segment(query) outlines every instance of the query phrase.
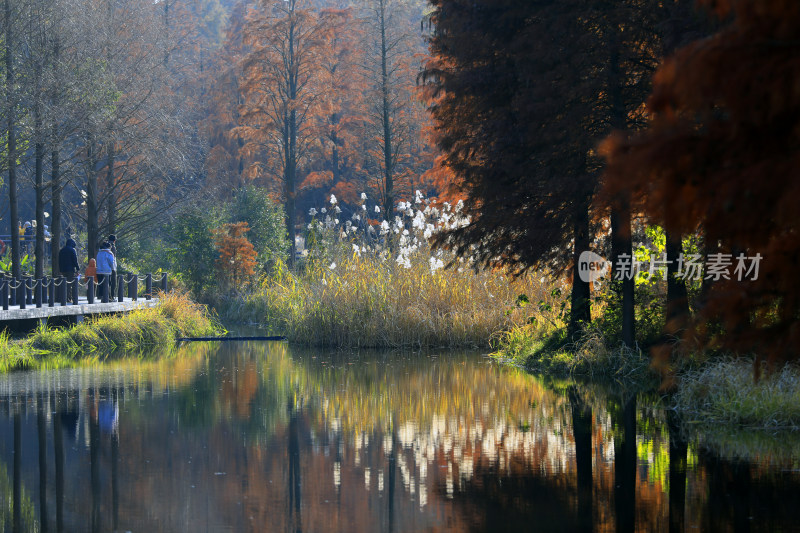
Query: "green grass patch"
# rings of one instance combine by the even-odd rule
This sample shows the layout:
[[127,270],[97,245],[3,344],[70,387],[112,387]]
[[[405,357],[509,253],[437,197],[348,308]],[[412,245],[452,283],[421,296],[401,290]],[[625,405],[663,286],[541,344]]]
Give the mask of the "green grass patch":
[[800,430],[800,369],[795,365],[788,365],[771,373],[763,373],[759,381],[754,381],[753,360],[727,358],[711,362],[698,370],[686,372],[679,379],[677,392],[674,397],[675,406],[687,421],[709,427],[720,424],[744,428],[754,428],[768,430]]
[[25,339],[12,341],[6,333],[0,334],[0,372],[22,369],[39,368],[58,368],[86,359],[96,360],[118,353],[141,352],[174,345],[177,339],[183,337],[214,335],[225,332],[217,319],[203,306],[189,300],[185,295],[174,292],[160,296],[158,306],[136,310],[126,314],[101,316],[89,319],[78,325],[67,328],[49,328],[42,326]]
[[598,330],[588,329],[575,341],[568,341],[565,328],[554,329],[543,335],[540,329],[530,325],[513,328],[499,337],[497,345],[498,349],[493,356],[505,362],[524,367],[531,372],[556,376],[574,376],[636,384],[640,387],[656,387],[660,376],[651,368],[649,355],[638,348],[629,348],[622,345],[612,346]]
[[36,365],[36,361],[31,350],[21,341],[12,340],[5,330],[0,333],[0,373],[8,372],[14,370],[18,370],[32,368]]

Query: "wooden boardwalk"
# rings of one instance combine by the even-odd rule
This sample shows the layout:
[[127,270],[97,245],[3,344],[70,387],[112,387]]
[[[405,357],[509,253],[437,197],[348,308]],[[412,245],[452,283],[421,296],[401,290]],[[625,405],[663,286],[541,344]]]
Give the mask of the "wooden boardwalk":
[[59,302],[50,308],[46,303],[41,307],[37,307],[33,304],[27,304],[25,309],[10,305],[8,310],[0,310],[0,322],[5,321],[40,319],[54,317],[74,317],[98,314],[128,312],[135,309],[150,307],[157,305],[158,299],[147,300],[143,298],[136,300],[124,298],[122,303],[116,300],[102,303],[97,300],[90,305],[85,297],[80,297],[77,304],[69,304],[62,306]]
[[[0,276],[0,325],[10,326],[15,323],[28,328],[31,320],[45,321],[51,318],[65,318],[79,323],[85,316],[90,315],[128,312],[137,309],[151,307],[157,305],[157,300],[154,296],[153,275],[149,273],[141,278],[145,283],[143,296],[138,289],[140,277],[134,274],[122,274],[118,275],[117,294],[122,296],[127,292],[128,297],[124,298],[112,297],[103,302],[100,294],[109,295],[108,276],[100,287],[96,287],[92,279],[67,281],[63,277],[34,279],[28,276],[18,280],[6,275]],[[161,291],[167,292],[167,273],[161,273],[159,283]],[[98,295],[89,301],[86,295],[94,295],[97,291]],[[68,303],[68,300],[76,300],[76,304]],[[83,290],[85,295],[79,295]],[[24,305],[18,304],[24,301]]]

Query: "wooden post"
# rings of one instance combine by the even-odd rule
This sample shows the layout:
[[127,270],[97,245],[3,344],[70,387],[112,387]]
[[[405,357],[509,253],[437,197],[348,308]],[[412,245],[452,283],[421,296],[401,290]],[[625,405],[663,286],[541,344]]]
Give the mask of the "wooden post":
[[3,276],[0,287],[0,299],[2,299],[2,306],[3,310],[8,310],[9,306],[9,282],[7,277]]
[[146,281],[145,296],[146,300],[151,300],[152,298],[152,273],[148,273],[147,275],[146,273]]
[[54,307],[55,301],[55,283],[54,285],[55,278],[49,276],[47,285],[48,293],[48,307]]
[[131,274],[131,278],[129,282],[129,297],[134,301],[138,301],[138,274]]
[[90,276],[87,281],[87,300],[88,304],[93,304],[95,299],[95,283],[94,278]]
[[166,294],[167,290],[167,273],[163,271],[161,281],[161,288],[162,292]]
[[124,274],[118,274],[117,278],[118,282],[117,291],[117,302],[124,302]]
[[35,283],[34,288],[34,296],[36,308],[42,308],[43,298],[42,285],[43,279],[37,279],[33,282]]
[[106,274],[101,284],[101,303],[108,303],[110,294],[110,274]]
[[23,278],[24,280],[25,298],[26,304],[30,305],[34,303],[33,300],[33,276],[26,276]]
[[72,297],[73,303],[74,305],[78,305],[79,301],[79,281],[77,277],[73,280],[72,285]]
[[17,303],[20,309],[26,309],[26,278],[24,277],[20,280],[15,280],[17,283],[16,296],[17,294]]
[[66,279],[62,276],[58,278],[59,283],[58,287],[59,293],[59,302],[61,306],[66,306],[67,300],[67,283]]

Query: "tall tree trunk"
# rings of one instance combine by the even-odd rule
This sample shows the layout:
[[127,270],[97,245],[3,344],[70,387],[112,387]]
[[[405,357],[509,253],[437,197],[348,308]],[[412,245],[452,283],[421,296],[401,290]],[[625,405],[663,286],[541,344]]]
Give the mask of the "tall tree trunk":
[[294,47],[295,34],[294,3],[292,3],[288,43],[288,76],[289,104],[292,108],[288,110],[286,130],[288,135],[288,145],[285,164],[284,178],[287,233],[290,244],[289,267],[293,269],[295,265],[296,249],[296,231],[295,227],[296,211],[297,145],[297,114],[293,104],[297,98],[298,87],[296,61]]
[[287,161],[287,165],[285,181],[286,193],[286,212],[288,236],[290,243],[290,252],[289,265],[294,269],[296,250],[296,230],[295,226],[296,210],[296,174],[297,170],[296,149],[297,135],[296,112],[292,109],[289,113],[289,156]]
[[666,231],[666,251],[668,264],[667,279],[667,300],[665,333],[671,337],[679,336],[685,327],[689,316],[688,298],[685,280],[677,276],[677,261],[682,252],[682,239],[680,234],[676,235]]
[[116,220],[117,216],[116,191],[114,178],[115,152],[113,141],[112,140],[108,161],[108,166],[106,176],[106,196],[107,200],[106,209],[107,218],[106,223],[108,227],[108,234],[116,234]]
[[[622,90],[624,79],[621,64],[619,25],[612,25],[609,46],[609,65],[608,88],[611,105],[610,112],[610,128],[623,132],[627,127],[626,118],[626,112]],[[618,263],[621,254],[632,255],[631,215],[628,198],[621,198],[620,205],[612,207],[611,216],[612,240],[612,278]],[[632,276],[626,277],[616,284],[622,304],[621,331],[621,340],[627,347],[633,347],[635,340],[635,316],[634,297],[635,281]]]
[[35,245],[35,276],[38,280],[44,276],[44,208],[44,192],[43,173],[45,150],[43,139],[43,131],[41,103],[42,98],[41,83],[41,69],[37,67],[34,72],[35,80],[34,107],[34,137],[35,147],[34,151],[35,165],[35,214],[36,222]]
[[579,257],[582,252],[588,250],[590,245],[589,232],[589,198],[583,198],[575,204],[576,211],[574,215],[573,234],[574,247],[573,252],[573,264],[570,320],[568,327],[568,334],[570,339],[574,339],[585,325],[591,322],[591,313],[590,298],[591,294],[589,282],[581,281],[579,274]]
[[88,257],[96,257],[97,249],[99,234],[99,211],[97,203],[97,148],[93,133],[88,133],[87,174],[86,202],[87,216],[87,245]]
[[391,127],[389,98],[388,59],[388,53],[386,37],[385,6],[384,0],[379,0],[381,43],[381,81],[382,113],[383,141],[384,176],[384,198],[383,213],[385,221],[390,221],[393,214],[394,198],[394,186],[393,182],[394,172],[393,141]]
[[[61,195],[62,189],[60,171],[60,161],[57,119],[53,118],[51,129],[52,138],[51,165],[51,273],[54,277],[59,275],[58,252],[60,248],[62,224],[61,208]],[[58,109],[59,101],[59,78],[58,65],[60,54],[60,42],[57,36],[53,44],[53,61],[52,65],[55,82],[55,87],[51,102],[54,109]]]
[[[611,216],[612,246],[612,275],[613,277],[620,263],[620,256],[625,255],[632,260],[631,214],[626,198],[619,207],[612,209]],[[622,277],[623,279],[615,282],[615,287],[619,294],[622,307],[621,326],[621,340],[627,346],[632,348],[635,343],[635,316],[634,299],[635,281],[633,273]]]
[[12,13],[10,0],[5,0],[4,4],[5,18],[5,58],[7,103],[6,101],[7,127],[7,156],[9,199],[9,210],[11,237],[12,274],[16,279],[21,277],[19,221],[16,172],[17,166],[16,127],[16,95],[14,89],[15,84],[13,58],[14,42]]
[[54,277],[59,275],[58,251],[60,250],[62,223],[61,208],[61,195],[62,189],[60,181],[60,169],[59,152],[55,139],[54,142],[54,148],[51,153],[51,209],[52,213],[51,230],[51,264],[52,274]]
[[340,167],[340,162],[339,149],[338,145],[339,141],[337,134],[333,134],[331,137],[332,146],[331,159],[331,168],[333,176],[333,184],[334,186],[340,182],[342,174],[342,171]]

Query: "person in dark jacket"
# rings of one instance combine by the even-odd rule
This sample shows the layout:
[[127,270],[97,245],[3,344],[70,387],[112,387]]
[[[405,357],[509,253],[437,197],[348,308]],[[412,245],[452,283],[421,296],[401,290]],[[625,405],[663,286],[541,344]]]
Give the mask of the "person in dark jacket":
[[[59,252],[59,268],[61,275],[65,277],[67,281],[71,284],[80,268],[78,261],[76,249],[76,243],[72,238],[68,238],[65,245]],[[71,301],[72,291],[67,289],[68,300]]]

